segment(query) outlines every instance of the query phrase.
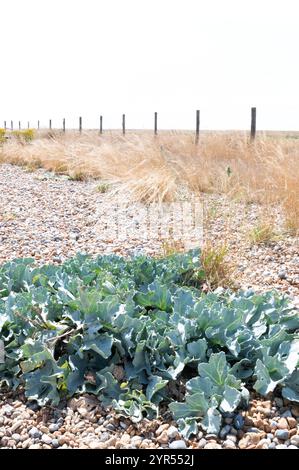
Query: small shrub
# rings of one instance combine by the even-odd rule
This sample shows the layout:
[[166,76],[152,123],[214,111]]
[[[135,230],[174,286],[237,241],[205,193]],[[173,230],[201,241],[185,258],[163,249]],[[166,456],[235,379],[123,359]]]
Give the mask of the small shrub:
[[24,130],[17,130],[12,132],[13,136],[17,138],[18,140],[22,141],[29,142],[33,140],[35,136],[35,132],[34,129],[28,129]]

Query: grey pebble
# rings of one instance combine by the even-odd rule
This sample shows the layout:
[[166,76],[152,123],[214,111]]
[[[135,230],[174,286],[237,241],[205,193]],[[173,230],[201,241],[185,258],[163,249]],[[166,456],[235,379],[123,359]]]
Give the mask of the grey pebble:
[[28,433],[31,438],[36,439],[40,438],[42,435],[42,434],[36,427],[32,427],[29,431]]
[[203,447],[207,444],[207,440],[203,438],[198,442],[198,448],[205,448]]
[[112,431],[116,430],[115,429],[115,426],[112,424],[110,423],[105,426],[107,430]]
[[252,427],[248,428],[247,432],[256,433],[260,433],[260,429],[259,429],[255,427]]
[[58,423],[53,423],[49,425],[49,430],[51,433],[57,431],[58,431],[58,430],[60,426]]
[[231,429],[231,426],[230,425],[226,425],[220,430],[219,435],[219,437],[222,439],[224,439],[229,433]]
[[206,434],[205,437],[205,439],[209,440],[210,439],[218,440],[217,439],[218,436],[215,434],[209,433],[211,434]]
[[58,439],[53,439],[52,441],[52,445],[54,448],[58,448],[59,446],[59,444]]
[[169,439],[175,439],[177,435],[178,437],[179,432],[177,428],[174,426],[170,426],[167,430],[167,435]]
[[103,432],[99,437],[99,441],[102,442],[106,442],[110,437],[109,433],[105,432]]
[[281,416],[285,418],[292,417],[292,414],[290,410],[289,409],[285,411]]
[[175,441],[174,441],[169,444],[169,448],[172,449],[186,449],[187,447],[184,441],[182,440],[177,440]]
[[226,439],[231,441],[235,443],[237,442],[237,436],[232,434],[228,434],[226,437]]
[[271,419],[270,424],[271,428],[277,428],[278,427],[278,423],[276,421],[272,420]]
[[278,275],[279,279],[284,280],[287,278],[287,274],[285,270],[280,270],[282,271],[279,271]]
[[275,401],[276,405],[280,408],[283,407],[283,400],[281,398],[277,397],[276,397],[274,401]]
[[297,449],[298,451],[298,447],[294,445],[290,445],[289,444],[288,449]]
[[5,404],[2,408],[2,411],[5,415],[10,416],[14,410],[14,408],[8,404],[6,406]]
[[288,447],[284,444],[278,444],[276,447],[276,449],[288,449]]
[[230,418],[228,417],[224,419],[224,422],[227,424],[232,424],[233,422],[233,418]]
[[223,443],[223,447],[226,448],[235,448],[236,446],[234,442],[228,439]]
[[280,429],[275,432],[275,437],[281,440],[288,440],[289,436],[289,432],[288,430]]
[[38,404],[34,402],[30,402],[27,406],[33,411],[37,411],[39,409],[39,405]]

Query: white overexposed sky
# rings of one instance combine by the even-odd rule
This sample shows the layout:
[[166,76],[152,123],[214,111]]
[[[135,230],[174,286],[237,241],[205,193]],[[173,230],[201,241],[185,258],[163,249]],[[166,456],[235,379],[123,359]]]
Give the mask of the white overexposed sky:
[[102,113],[104,128],[120,128],[121,114],[126,112],[127,128],[151,128],[153,124],[153,112],[159,112],[159,128],[195,128],[195,109],[201,109],[201,127],[205,129],[245,129],[249,127],[251,106],[257,106],[257,124],[259,129],[299,130],[299,0],[0,0],[0,128],[5,120],[21,120],[36,125],[38,118],[45,127],[51,117],[54,127],[61,126],[62,118],[66,118],[68,126],[77,125],[78,116],[82,116],[84,127],[97,127]]

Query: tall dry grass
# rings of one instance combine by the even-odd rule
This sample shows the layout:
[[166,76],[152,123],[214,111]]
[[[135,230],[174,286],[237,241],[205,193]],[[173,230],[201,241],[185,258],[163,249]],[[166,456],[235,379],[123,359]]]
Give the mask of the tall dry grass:
[[116,184],[117,190],[125,189],[131,200],[147,202],[175,200],[180,194],[210,192],[225,193],[240,200],[265,204],[278,203],[284,207],[286,223],[290,230],[299,230],[299,140],[286,135],[259,135],[253,144],[249,142],[247,134],[238,132],[224,133],[203,133],[196,146],[193,133],[183,132],[163,132],[157,137],[148,132],[129,132],[124,136],[114,132],[101,135],[93,131],[87,131],[80,134],[73,132],[53,132],[40,132],[32,142],[28,143],[12,138],[8,140],[0,146],[0,161],[37,168],[41,167],[54,172],[67,174],[75,179],[96,178]]

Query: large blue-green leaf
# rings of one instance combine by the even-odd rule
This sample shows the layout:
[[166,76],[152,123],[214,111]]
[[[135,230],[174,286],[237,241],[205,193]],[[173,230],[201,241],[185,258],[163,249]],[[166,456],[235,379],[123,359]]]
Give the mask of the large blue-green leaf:
[[285,385],[282,390],[282,396],[290,401],[299,402],[299,370],[297,369],[298,370],[294,371],[287,381],[286,380]]
[[170,403],[169,408],[172,413],[176,419],[185,418],[187,417],[196,418],[204,416],[209,408],[209,404],[202,392],[198,392],[191,395],[186,396],[186,401],[183,403],[176,402]]

